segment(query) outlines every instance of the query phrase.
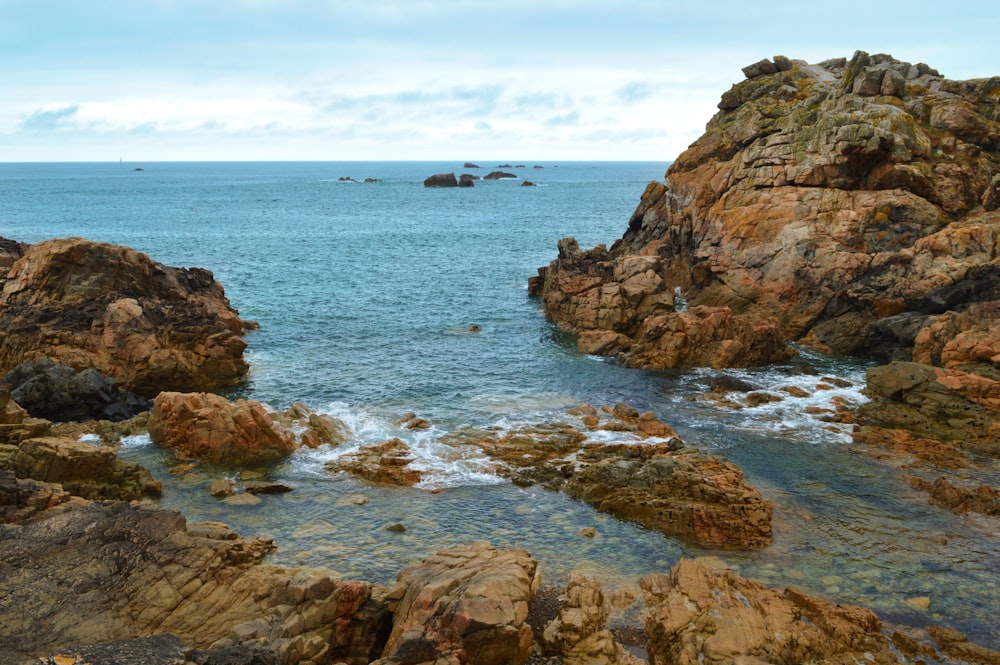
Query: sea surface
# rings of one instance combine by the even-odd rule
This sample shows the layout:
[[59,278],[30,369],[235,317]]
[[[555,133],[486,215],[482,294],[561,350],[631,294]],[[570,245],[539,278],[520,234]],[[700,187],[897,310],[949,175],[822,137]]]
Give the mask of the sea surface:
[[[161,505],[182,510],[189,520],[222,520],[244,534],[276,539],[275,564],[318,566],[340,576],[390,584],[400,568],[440,548],[485,539],[500,547],[524,547],[539,560],[547,583],[560,584],[576,569],[598,577],[608,588],[633,587],[640,575],[667,571],[681,556],[700,557],[776,587],[794,586],[835,601],[866,605],[890,623],[955,626],[988,647],[1000,648],[1000,521],[976,515],[959,517],[929,505],[925,494],[912,490],[906,474],[931,474],[878,461],[852,444],[848,429],[805,412],[809,406],[828,407],[835,398],[861,404],[866,363],[807,353],[787,365],[748,371],[639,371],[577,352],[574,340],[547,321],[537,300],[527,297],[527,278],[555,257],[557,240],[573,235],[584,248],[620,238],[647,182],[662,179],[667,163],[525,162],[514,180],[480,181],[472,189],[426,189],[421,182],[431,174],[455,171],[486,175],[496,164],[473,170],[451,162],[207,163],[116,163],[0,164],[0,236],[31,243],[54,237],[76,236],[134,247],[167,265],[210,268],[243,318],[259,321],[261,329],[248,335],[249,380],[227,396],[253,398],[282,410],[297,401],[346,421],[354,438],[342,447],[305,451],[255,474],[295,487],[289,494],[266,496],[259,506],[230,506],[208,495],[207,484],[216,477],[244,480],[237,469],[201,467],[185,474],[170,473],[178,461],[140,436],[125,440],[121,455],[146,464],[166,485]],[[567,419],[565,409],[585,402],[600,406],[621,401],[655,412],[693,445],[736,463],[775,506],[774,545],[752,554],[705,550],[612,518],[553,492],[510,485],[488,460],[473,455],[459,459],[436,438],[461,425],[500,427]],[[380,488],[323,469],[325,461],[396,435],[409,443],[428,479],[414,489]],[[752,408],[726,409],[700,397],[723,375],[777,392],[794,384],[810,394]],[[432,429],[413,433],[392,423],[407,411],[431,421]],[[1000,484],[996,462],[986,462],[966,479]],[[821,386],[826,375],[847,380],[849,387]],[[578,535],[584,525],[597,528],[594,539]],[[369,499],[361,506],[348,499],[357,493]],[[397,522],[406,528],[401,534],[384,528]]]

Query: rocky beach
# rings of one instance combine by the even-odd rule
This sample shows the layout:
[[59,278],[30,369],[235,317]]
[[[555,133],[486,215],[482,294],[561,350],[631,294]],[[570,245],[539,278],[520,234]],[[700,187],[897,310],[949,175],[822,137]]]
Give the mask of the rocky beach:
[[[571,236],[558,241],[558,256],[528,281],[530,301],[575,359],[707,385],[671,410],[615,399],[562,403],[525,414],[490,403],[491,422],[471,422],[393,395],[390,436],[361,437],[362,426],[281,384],[290,397],[279,408],[254,397],[254,331],[268,327],[242,317],[213,273],[204,268],[173,268],[127,246],[74,238],[0,244],[0,663],[26,664],[378,665],[884,663],[1000,663],[999,584],[919,553],[919,568],[881,577],[877,552],[856,587],[832,571],[857,525],[840,525],[838,546],[788,534],[814,519],[806,507],[758,468],[793,463],[771,457],[742,469],[722,445],[703,450],[696,426],[675,423],[686,407],[712,414],[724,430],[731,416],[784,404],[809,419],[804,431],[842,436],[851,450],[827,458],[890,479],[888,503],[914,504],[947,527],[925,539],[942,548],[977,538],[967,562],[991,561],[1000,533],[1000,78],[952,82],[927,65],[859,52],[815,65],[779,56],[744,67],[745,79],[725,92],[703,135],[644,191],[619,240],[585,250]],[[626,584],[602,587],[603,560],[552,575],[539,553],[516,545],[500,524],[487,529],[496,539],[447,534],[447,547],[416,544],[390,580],[357,579],[309,564],[312,552],[287,552],[281,540],[169,508],[171,498],[195,488],[208,505],[276,512],[280,522],[299,519],[279,496],[305,496],[308,481],[340,511],[295,527],[318,551],[353,542],[376,552],[387,532],[405,553],[410,531],[458,518],[436,506],[455,501],[480,523],[471,496],[498,485],[525,493],[501,495],[499,510],[517,520],[545,500],[586,507],[588,524],[550,520],[537,537],[568,555],[625,527],[685,548]],[[943,571],[980,594],[952,613],[947,591],[896,590],[895,581]],[[440,336],[449,343],[489,341],[498,322],[452,325]],[[832,570],[793,586],[790,558],[803,552]],[[813,367],[821,358],[845,359],[863,368],[863,385]],[[469,489],[440,482],[440,468],[457,469],[484,482]],[[781,367],[781,379],[761,386],[761,374],[727,375],[729,369]],[[906,610],[885,615],[861,601],[895,595]],[[808,488],[818,505],[837,492],[831,483]],[[379,507],[390,500],[407,507],[398,523]],[[527,197],[557,187],[535,174],[540,186],[516,192]],[[512,176],[474,187],[490,196]],[[740,574],[743,569],[772,571],[765,582]],[[961,613],[973,614],[974,636],[962,631]],[[301,473],[298,459],[322,460]],[[330,334],[325,321],[306,335]]]

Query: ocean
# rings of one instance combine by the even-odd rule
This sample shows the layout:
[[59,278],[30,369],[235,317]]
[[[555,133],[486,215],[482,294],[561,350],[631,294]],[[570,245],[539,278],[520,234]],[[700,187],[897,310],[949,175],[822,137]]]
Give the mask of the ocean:
[[[272,536],[278,545],[274,563],[322,568],[338,576],[390,583],[400,568],[439,548],[484,539],[500,547],[524,547],[539,560],[547,583],[560,584],[575,570],[595,575],[610,589],[633,586],[640,575],[669,569],[679,557],[710,557],[773,587],[795,586],[838,602],[866,605],[892,623],[952,625],[987,646],[1000,649],[1000,546],[996,521],[974,515],[958,517],[927,504],[927,496],[910,488],[906,469],[875,460],[852,445],[848,428],[806,413],[837,398],[862,403],[866,363],[807,353],[788,365],[751,370],[638,371],[577,352],[574,337],[558,332],[527,292],[527,279],[556,256],[558,239],[573,235],[584,248],[620,238],[648,180],[662,179],[667,163],[525,162],[523,167],[466,169],[451,162],[114,163],[0,164],[0,235],[26,243],[70,235],[131,246],[168,265],[211,269],[242,317],[261,323],[247,338],[251,376],[226,396],[256,399],[282,410],[297,401],[346,421],[354,438],[344,446],[303,452],[260,473],[295,488],[252,507],[230,506],[208,496],[207,483],[221,475],[239,480],[238,470],[203,467],[187,474],[170,474],[177,461],[142,437],[126,439],[120,455],[144,463],[166,485],[161,505],[180,510],[192,521],[224,520],[244,535]],[[775,506],[775,542],[762,552],[740,553],[704,550],[621,521],[541,488],[517,488],[498,476],[489,461],[475,456],[456,459],[436,438],[462,425],[506,428],[558,419],[568,406],[623,402],[654,411],[690,444],[736,463]],[[395,435],[408,442],[428,479],[415,489],[380,488],[323,469],[328,460]],[[699,398],[722,374],[764,388],[803,387],[810,395],[734,411]],[[423,178],[441,172],[485,174],[492,170],[512,171],[518,179],[479,182],[471,189],[424,189]],[[414,433],[392,423],[406,411],[428,419],[433,428]],[[994,470],[967,472],[964,479],[1000,484]],[[815,390],[821,376],[848,380],[849,387]],[[358,492],[370,499],[362,506],[345,500]],[[578,536],[582,526],[596,527],[596,538]],[[406,526],[402,534],[384,529],[396,522]]]

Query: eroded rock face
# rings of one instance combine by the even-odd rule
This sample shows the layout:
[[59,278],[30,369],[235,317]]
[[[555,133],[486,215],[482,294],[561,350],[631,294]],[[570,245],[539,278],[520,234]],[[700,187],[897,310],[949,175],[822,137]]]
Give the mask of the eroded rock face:
[[886,664],[898,662],[881,630],[880,621],[874,613],[864,608],[827,602],[791,589],[779,592],[725,570],[716,574],[697,562],[683,559],[667,574],[651,574],[640,581],[648,607],[646,622],[651,662],[681,665],[719,665],[731,663],[794,663],[841,664],[863,662]]
[[[244,323],[225,297],[223,289],[208,270],[172,268],[152,261],[147,255],[128,248],[73,238],[47,241],[26,247],[20,257],[13,261],[0,286],[0,327],[6,332],[0,340],[0,372],[6,372],[24,361],[46,358],[81,371],[90,367],[114,379],[124,388],[150,398],[162,390],[210,390],[240,382],[249,370],[244,358]],[[17,254],[5,243],[5,256],[11,258]]]
[[269,539],[242,539],[227,529],[189,527],[179,513],[121,503],[83,505],[4,533],[0,541],[0,614],[5,620],[0,662],[16,662],[64,649],[166,633],[174,635],[191,648],[224,650],[243,645],[266,649],[280,665],[333,662],[361,665],[377,659],[389,621],[375,588],[366,583],[337,581],[307,570],[290,571],[259,564],[261,558],[274,547]]
[[295,436],[275,422],[259,402],[244,400],[231,402],[220,396],[208,393],[188,393],[164,392],[157,395],[148,425],[150,437],[157,445],[171,449],[181,458],[194,459],[223,464],[244,465],[278,460],[288,455],[296,449]]
[[363,446],[356,452],[328,462],[324,467],[331,471],[342,471],[350,473],[373,483],[387,485],[410,486],[420,482],[423,474],[409,466],[413,459],[409,447],[400,439],[394,438],[372,446]]
[[[859,52],[850,60],[814,64],[780,58],[748,67],[747,79],[726,92],[704,134],[669,167],[665,181],[648,185],[623,237],[611,247],[581,251],[571,239],[560,241],[558,258],[532,281],[531,292],[541,297],[547,314],[564,330],[592,337],[591,331],[605,332],[601,345],[588,343],[587,350],[622,355],[625,361],[643,368],[700,364],[757,364],[782,359],[788,351],[772,342],[774,335],[836,353],[911,354],[915,335],[944,311],[928,312],[926,297],[939,289],[953,289],[947,309],[967,313],[972,304],[997,300],[994,277],[1000,215],[992,205],[1000,162],[1000,78],[960,82],[946,80],[930,68]],[[751,357],[743,350],[683,358],[673,351],[689,334],[673,301],[678,288],[690,307],[728,308],[734,320],[748,319],[738,330],[720,332],[709,339],[759,351]],[[910,312],[929,315],[900,339],[875,328],[878,321]],[[963,283],[983,279],[988,283],[967,290]],[[637,342],[654,350],[636,354]],[[966,338],[963,349],[978,347]]]
[[535,560],[524,550],[499,551],[486,543],[479,542],[467,547],[458,547],[442,551],[400,572],[396,584],[388,594],[389,606],[394,615],[393,628],[379,665],[416,665],[420,663],[453,663],[457,665],[518,665],[527,659],[533,640],[530,627],[526,623],[529,602],[540,585],[540,575]]

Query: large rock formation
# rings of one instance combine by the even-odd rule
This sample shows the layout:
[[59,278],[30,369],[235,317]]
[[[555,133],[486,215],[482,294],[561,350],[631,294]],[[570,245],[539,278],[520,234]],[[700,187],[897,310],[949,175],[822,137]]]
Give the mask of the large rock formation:
[[73,238],[52,240],[25,247],[4,240],[0,247],[0,330],[0,374],[25,361],[46,358],[81,371],[90,367],[114,379],[124,388],[150,398],[162,390],[210,390],[240,382],[249,368],[243,358],[245,325],[224,295],[223,289],[208,270],[167,267],[130,248]]
[[334,472],[342,471],[358,476],[372,483],[397,486],[411,486],[421,481],[422,475],[420,471],[410,467],[413,458],[409,448],[401,439],[393,438],[371,446],[363,446],[355,452],[338,458],[326,463],[325,468]]
[[[669,167],[665,182],[649,183],[623,237],[610,248],[580,251],[573,240],[560,241],[560,256],[532,280],[531,292],[541,296],[547,313],[561,327],[574,333],[603,332],[605,345],[585,345],[642,367],[757,364],[787,357],[779,338],[838,353],[877,353],[909,361],[916,338],[950,309],[947,335],[957,339],[945,355],[957,362],[993,363],[986,349],[993,326],[975,305],[1000,299],[998,180],[994,176],[1000,169],[1000,78],[959,82],[944,79],[932,68],[859,52],[853,57],[812,65],[780,57],[746,68],[747,79],[726,92],[704,134]],[[684,318],[704,307],[721,323],[696,327]],[[681,313],[673,300],[679,289],[690,310]],[[926,341],[921,348],[936,349],[947,344]]]
[[224,464],[241,465],[272,461],[285,457],[296,449],[296,441],[293,434],[276,423],[259,402],[246,400],[231,402],[220,396],[208,393],[191,393],[163,392],[157,396],[148,425],[150,437],[155,444],[172,449],[178,457]]

